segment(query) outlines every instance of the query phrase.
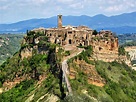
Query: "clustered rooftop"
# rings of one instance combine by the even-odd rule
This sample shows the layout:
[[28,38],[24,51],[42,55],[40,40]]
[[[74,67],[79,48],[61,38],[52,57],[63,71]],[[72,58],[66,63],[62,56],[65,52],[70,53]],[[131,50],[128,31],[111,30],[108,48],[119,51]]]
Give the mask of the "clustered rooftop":
[[[78,27],[67,25],[69,26],[63,26],[62,23],[62,15],[58,15],[58,27],[56,28],[41,28],[35,29],[32,31],[38,32],[42,32],[48,37],[48,41],[52,43],[60,44],[62,46],[68,45],[77,46],[89,46],[89,45],[93,46],[93,49],[94,53],[107,53],[113,55],[113,53],[115,53],[117,58],[118,54],[118,38],[116,38],[112,32],[108,30],[103,30],[98,33],[99,34],[94,34],[94,30],[93,30],[86,26],[76,26]],[[115,56],[112,56],[111,58],[112,60],[112,57],[115,57]],[[114,61],[115,58],[113,58]]]

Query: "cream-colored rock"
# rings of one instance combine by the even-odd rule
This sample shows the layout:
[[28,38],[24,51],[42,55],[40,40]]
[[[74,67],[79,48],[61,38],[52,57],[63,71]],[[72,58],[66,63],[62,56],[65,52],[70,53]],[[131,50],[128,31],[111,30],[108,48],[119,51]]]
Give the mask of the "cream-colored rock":
[[24,48],[21,52],[21,59],[27,58],[32,56],[32,52],[33,48]]
[[136,60],[136,46],[132,46],[128,47],[125,47],[125,51],[127,51],[130,56],[129,62],[126,61],[127,65],[131,66],[132,68],[132,69],[136,70],[135,64],[131,65],[131,61],[134,60]]
[[4,89],[0,88],[0,94],[4,91],[2,90]]

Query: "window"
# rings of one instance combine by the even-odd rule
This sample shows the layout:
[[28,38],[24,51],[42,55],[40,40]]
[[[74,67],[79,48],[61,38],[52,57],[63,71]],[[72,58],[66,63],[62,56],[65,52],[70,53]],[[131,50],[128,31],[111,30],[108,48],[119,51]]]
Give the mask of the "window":
[[68,31],[68,34],[72,34],[72,31]]
[[69,44],[72,44],[72,40],[70,38],[69,40]]

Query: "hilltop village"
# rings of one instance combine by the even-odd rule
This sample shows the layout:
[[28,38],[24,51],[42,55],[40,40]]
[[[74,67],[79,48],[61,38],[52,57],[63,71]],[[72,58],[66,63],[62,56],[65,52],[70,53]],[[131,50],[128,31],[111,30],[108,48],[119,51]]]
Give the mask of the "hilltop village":
[[[36,28],[27,32],[27,34],[22,41],[20,50],[0,66],[0,102],[6,102],[4,101],[12,102],[16,101],[27,102],[41,102],[45,101],[52,102],[56,102],[60,101],[65,102],[90,102],[94,101],[99,102],[99,101],[116,102],[135,102],[136,84],[136,72],[134,71],[128,66],[130,62],[129,59],[134,57],[128,56],[124,48],[118,45],[118,39],[114,33],[108,30],[102,30],[98,32],[89,28],[85,26],[63,26],[62,21],[62,15],[58,15],[58,26],[55,28]],[[3,42],[2,38],[0,42]],[[125,64],[124,62],[129,62]]]
[[[118,39],[111,31],[107,30],[102,30],[99,32],[94,34],[94,30],[91,29],[86,26],[70,26],[72,25],[63,26],[62,21],[62,15],[58,15],[58,27],[56,28],[38,28],[31,30],[37,32],[42,32],[48,37],[48,41],[52,43],[59,44],[63,47],[67,46],[68,45],[72,47],[73,46],[87,46],[91,45],[93,46],[94,58],[98,59],[99,60],[103,60],[109,62],[116,60],[118,57]],[[36,39],[37,44],[38,43],[38,39]]]

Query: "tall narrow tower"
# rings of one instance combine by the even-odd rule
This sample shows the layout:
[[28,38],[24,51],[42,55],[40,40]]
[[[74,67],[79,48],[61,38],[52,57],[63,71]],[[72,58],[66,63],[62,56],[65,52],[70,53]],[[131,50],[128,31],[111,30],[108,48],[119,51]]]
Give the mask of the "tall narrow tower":
[[58,15],[58,29],[62,28],[62,15]]

